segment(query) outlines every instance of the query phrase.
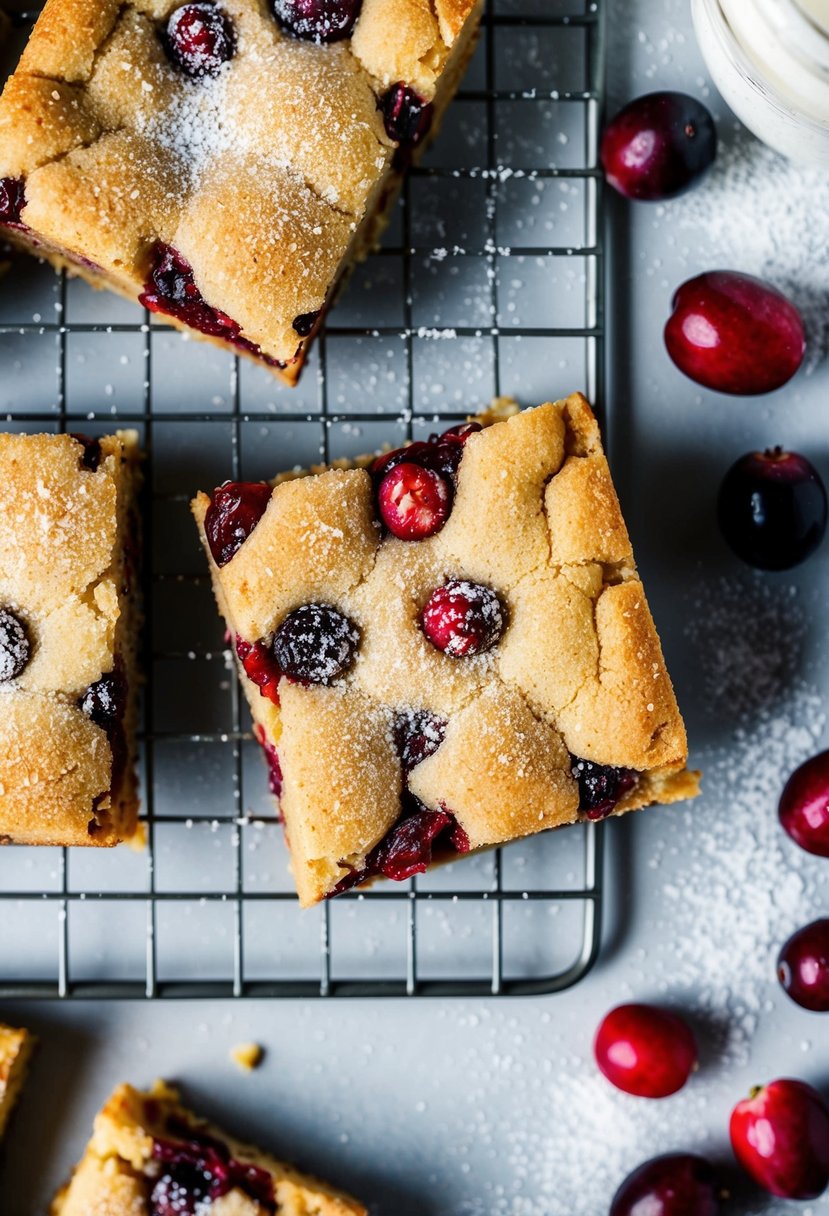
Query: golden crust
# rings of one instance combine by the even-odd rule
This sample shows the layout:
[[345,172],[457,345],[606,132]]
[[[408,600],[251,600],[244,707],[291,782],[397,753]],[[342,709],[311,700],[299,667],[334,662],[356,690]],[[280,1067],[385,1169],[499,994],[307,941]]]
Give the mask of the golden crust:
[[[217,598],[231,630],[249,642],[268,638],[290,610],[317,599],[334,604],[357,624],[361,637],[354,665],[338,686],[322,689],[279,682],[280,707],[263,698],[246,676],[241,676],[255,719],[279,754],[283,776],[282,800],[300,899],[305,905],[325,896],[364,859],[400,815],[400,779],[392,734],[399,715],[425,710],[448,724],[441,745],[408,775],[410,791],[430,809],[449,807],[475,849],[580,819],[579,795],[570,757],[638,771],[637,785],[618,803],[617,811],[694,796],[698,776],[688,772],[686,736],[592,413],[579,394],[521,413],[493,412],[466,442],[452,512],[441,532],[417,545],[387,537],[378,546],[367,475],[362,469],[323,471],[276,485],[266,514],[229,563],[219,570],[207,552]],[[460,662],[430,646],[419,627],[420,613],[432,589],[451,578],[466,578],[495,587],[506,611],[507,627],[496,648]],[[343,523],[338,524],[343,552],[315,558],[295,520],[315,516],[332,486],[345,517],[358,487],[362,505],[347,543]],[[192,506],[202,532],[208,497],[201,494]],[[291,511],[275,507],[288,493]]]
[[[175,1141],[181,1137],[175,1128],[176,1120],[227,1145],[231,1158],[267,1172],[271,1176],[277,1208],[282,1216],[368,1216],[365,1208],[350,1197],[255,1148],[241,1142],[181,1106],[175,1091],[159,1081],[145,1094],[128,1085],[119,1086],[96,1117],[92,1138],[70,1182],[54,1197],[50,1216],[147,1216],[152,1183],[158,1168],[152,1156],[154,1137]],[[222,1216],[265,1216],[265,1209],[237,1187],[212,1203],[211,1210]]]
[[22,1088],[35,1040],[29,1031],[0,1024],[0,1138],[3,1135],[13,1108]]
[[137,589],[125,555],[134,525],[131,507],[136,481],[137,437],[133,431],[100,439],[101,459],[95,471],[81,465],[84,447],[69,435],[0,435],[0,604],[23,622],[30,643],[29,659],[18,676],[0,684],[0,836],[6,842],[38,844],[113,844],[135,832],[137,809],[134,771],[129,761],[113,773],[113,752],[106,732],[79,709],[78,699],[85,689],[118,666],[127,678],[129,693],[125,729],[130,733],[135,710],[135,680],[132,670]]
[[324,47],[283,34],[264,0],[224,0],[236,34],[236,52],[215,77],[189,78],[168,59],[160,35],[176,0],[47,0],[17,70],[0,97],[0,175],[25,178],[24,230],[12,233],[16,242],[90,280],[137,299],[146,287],[156,243],[171,245],[188,260],[205,301],[240,325],[248,354],[255,346],[293,383],[313,334],[293,321],[324,311],[348,265],[376,241],[379,216],[391,205],[400,176],[379,103],[389,85],[402,80],[431,100],[440,85],[436,117],[447,102],[471,47],[479,7],[464,0],[445,0],[433,11],[427,0],[384,0],[381,12],[368,0],[353,38]]

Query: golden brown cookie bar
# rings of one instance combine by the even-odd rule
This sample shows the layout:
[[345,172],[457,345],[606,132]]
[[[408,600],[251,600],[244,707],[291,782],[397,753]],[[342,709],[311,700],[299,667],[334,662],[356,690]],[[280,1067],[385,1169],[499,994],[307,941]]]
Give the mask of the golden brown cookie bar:
[[147,1094],[121,1084],[95,1119],[92,1138],[68,1185],[59,1192],[52,1204],[51,1216],[172,1216],[176,1213],[198,1211],[201,1216],[300,1216],[366,1216],[366,1208],[348,1196],[249,1145],[244,1144],[180,1106],[176,1092],[158,1081]]
[[137,807],[134,744],[136,706],[135,637],[138,621],[138,518],[134,503],[139,457],[137,434],[130,430],[96,440],[65,434],[0,434],[0,838],[5,843],[80,845],[111,845],[136,833]]
[[4,1133],[12,1110],[21,1092],[34,1043],[34,1038],[28,1031],[0,1024],[0,1138]]
[[695,796],[699,777],[688,770],[686,736],[592,412],[581,395],[526,411],[495,413],[355,467],[322,470],[274,485],[230,483],[193,501],[219,606],[234,640],[241,676],[284,818],[300,900],[306,905],[376,877],[409,878],[435,861],[573,822]]
[[293,384],[338,283],[352,262],[366,254],[376,241],[407,162],[420,153],[453,93],[474,45],[482,0],[196,0],[48,0],[23,55],[0,100],[0,224],[11,239],[90,281],[138,300],[176,326],[267,365]]

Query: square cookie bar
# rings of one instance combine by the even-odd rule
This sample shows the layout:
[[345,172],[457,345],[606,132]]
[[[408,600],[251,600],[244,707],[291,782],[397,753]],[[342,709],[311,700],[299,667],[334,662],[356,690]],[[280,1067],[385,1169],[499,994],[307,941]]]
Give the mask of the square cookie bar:
[[192,504],[208,556],[217,601],[234,642],[242,681],[280,802],[300,900],[307,905],[379,876],[405,880],[439,860],[573,822],[691,797],[697,792],[697,775],[688,771],[685,733],[593,416],[584,397],[578,396],[505,417],[496,413],[354,467],[331,468],[275,484],[228,483]]
[[366,1209],[353,1199],[221,1131],[179,1105],[176,1092],[158,1081],[148,1094],[121,1084],[95,1119],[92,1138],[68,1185],[56,1196],[51,1209],[52,1216],[166,1216],[198,1212],[199,1216],[300,1216],[366,1216]]
[[67,434],[0,434],[0,839],[5,844],[112,845],[136,833],[137,791],[134,763],[136,700],[135,648],[138,611],[138,517],[135,505],[139,452],[136,432],[129,431],[95,440]]
[[0,1024],[0,1138],[5,1131],[12,1110],[20,1094],[24,1081],[34,1043],[33,1036],[26,1030]]
[[483,0],[197,0],[48,0],[23,55],[0,100],[0,222],[11,239],[88,280],[138,301],[176,326],[255,359],[295,384],[310,343],[345,271],[375,244],[407,163],[420,152],[454,91],[473,48]]

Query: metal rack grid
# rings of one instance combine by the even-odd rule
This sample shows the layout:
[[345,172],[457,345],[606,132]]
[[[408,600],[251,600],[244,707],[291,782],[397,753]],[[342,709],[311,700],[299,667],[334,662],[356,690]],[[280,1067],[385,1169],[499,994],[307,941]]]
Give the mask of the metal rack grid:
[[[138,425],[148,452],[145,692],[141,777],[148,844],[146,852],[9,848],[0,852],[0,998],[513,995],[558,992],[583,978],[598,954],[602,898],[602,831],[591,824],[469,858],[404,884],[385,884],[299,914],[243,701],[223,651],[208,581],[185,511],[191,493],[230,476],[264,477],[291,463],[361,451],[426,432],[505,390],[528,404],[581,386],[601,405],[604,331],[601,183],[596,163],[604,78],[604,4],[583,0],[489,0],[478,54],[432,150],[409,178],[384,247],[369,259],[333,312],[298,389],[284,391],[265,373],[179,336],[135,308],[20,258],[0,283],[0,408],[11,428],[104,431],[118,425]],[[15,17],[22,36],[36,11]]]

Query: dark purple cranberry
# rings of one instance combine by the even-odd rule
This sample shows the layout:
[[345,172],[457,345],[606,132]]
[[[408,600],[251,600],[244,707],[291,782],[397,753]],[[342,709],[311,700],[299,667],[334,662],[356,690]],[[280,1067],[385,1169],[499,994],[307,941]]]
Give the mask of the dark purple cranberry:
[[31,646],[25,624],[17,615],[7,608],[0,608],[0,684],[16,679],[23,671],[30,660]]
[[23,178],[0,177],[0,223],[11,225],[21,225],[21,212],[26,202]]
[[720,488],[717,507],[720,530],[734,553],[749,565],[764,570],[785,570],[797,565],[813,553],[823,539],[827,524],[827,494],[819,473],[804,456],[777,448],[748,453],[735,462],[726,474]]
[[395,738],[404,773],[408,775],[419,763],[436,752],[444,738],[446,723],[426,710],[411,710],[399,715],[395,726]]
[[385,130],[389,138],[401,144],[415,147],[427,135],[432,123],[434,111],[433,105],[427,102],[408,86],[399,81],[387,92],[382,100],[382,106]]
[[153,1144],[153,1158],[161,1163],[162,1171],[151,1193],[150,1202],[151,1216],[200,1216],[209,1210],[211,1203],[234,1189],[240,1190],[269,1211],[274,1211],[275,1199],[271,1177],[264,1169],[235,1160],[225,1145],[213,1137],[190,1128],[177,1119],[169,1120],[168,1129],[174,1134],[189,1137],[183,1142],[155,1140]]
[[276,706],[280,703],[278,689],[279,681],[284,674],[276,661],[270,648],[261,642],[250,644],[237,635],[235,642],[236,653],[248,678],[260,689],[261,695],[272,701]]
[[292,327],[300,337],[305,337],[309,336],[315,325],[320,315],[320,310],[316,310],[308,313],[298,315],[292,322]]
[[642,1164],[625,1179],[614,1196],[610,1209],[610,1216],[705,1216],[719,1216],[721,1191],[712,1167],[706,1159],[687,1153],[673,1153],[654,1158]]
[[578,781],[580,798],[579,808],[588,820],[600,820],[612,813],[618,803],[625,794],[634,788],[638,780],[638,775],[632,770],[624,768],[604,765],[573,757],[572,775]]
[[253,531],[267,508],[271,495],[271,487],[265,483],[253,482],[227,482],[214,490],[204,521],[205,533],[212,557],[219,567],[223,567],[232,559],[244,542]]
[[814,921],[794,933],[784,945],[779,955],[777,972],[780,983],[792,1000],[805,1009],[815,1012],[829,1012],[829,916]]
[[104,675],[97,681],[88,687],[78,700],[79,707],[86,716],[103,729],[108,731],[124,717],[127,691],[125,677],[118,671],[112,671]]
[[211,1175],[190,1162],[182,1161],[168,1166],[156,1181],[150,1196],[150,1206],[151,1216],[192,1216],[214,1197],[212,1191],[214,1180]]
[[341,612],[327,604],[312,603],[300,607],[286,617],[275,632],[272,645],[273,655],[282,673],[302,683],[329,685],[347,670],[353,663],[360,634],[357,626]]
[[233,25],[229,17],[217,5],[206,0],[186,4],[175,10],[169,18],[166,34],[166,44],[169,56],[178,68],[190,77],[215,76],[225,62],[231,59],[235,51],[236,40]]
[[94,472],[98,469],[102,456],[101,446],[99,440],[80,433],[72,432],[70,437],[82,445],[83,451],[79,461],[84,469]]
[[491,588],[455,578],[432,592],[422,610],[421,623],[425,635],[436,648],[454,658],[477,655],[491,649],[501,636],[505,625],[504,614],[499,598]]
[[606,127],[601,144],[601,159],[607,180],[618,192],[630,199],[651,201],[671,198],[683,193],[708,169],[715,159],[717,146],[716,129],[711,115],[705,106],[694,98],[678,92],[657,92],[640,97],[626,105]]
[[273,0],[273,8],[276,19],[283,28],[298,38],[322,44],[334,42],[349,37],[359,16],[362,0]]

